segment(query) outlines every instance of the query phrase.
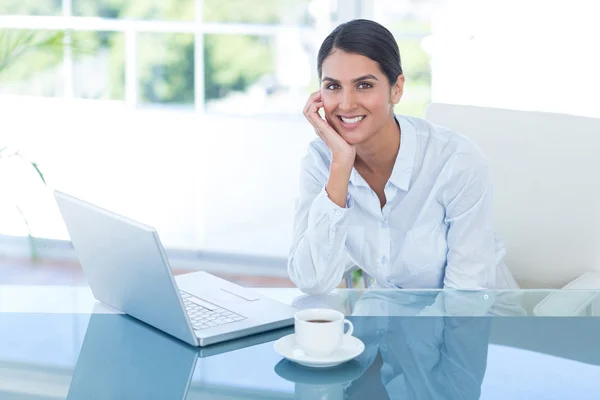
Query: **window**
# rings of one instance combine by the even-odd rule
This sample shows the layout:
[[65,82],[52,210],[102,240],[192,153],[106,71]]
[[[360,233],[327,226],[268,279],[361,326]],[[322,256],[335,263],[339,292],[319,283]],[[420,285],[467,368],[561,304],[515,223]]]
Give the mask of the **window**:
[[195,100],[194,71],[194,35],[187,33],[170,33],[142,32],[137,35],[137,52],[136,56],[139,100],[139,104],[154,104],[193,105]]
[[[316,53],[323,37],[331,30],[342,13],[348,19],[359,15],[340,11],[338,1],[290,0],[247,1],[155,0],[128,2],[120,0],[74,0],[55,3],[55,10],[38,8],[40,2],[12,2],[21,8],[0,21],[0,28],[60,36],[52,56],[34,54],[18,61],[13,72],[0,75],[0,103],[7,116],[2,118],[16,146],[24,148],[38,162],[50,185],[156,227],[168,248],[203,250],[284,258],[288,252],[299,161],[314,133],[300,113],[309,93],[319,86],[316,77]],[[50,196],[37,196],[41,189],[34,182],[19,189],[19,201],[35,236],[66,240],[67,236]],[[2,224],[0,233],[23,235],[27,229],[13,211],[10,224]]]
[[5,15],[60,15],[62,8],[62,0],[3,0],[0,4],[0,16]]
[[212,0],[203,0],[203,19],[205,22],[218,23],[237,23],[270,24],[310,25],[314,18],[310,15],[308,7],[310,3],[315,3],[308,0],[262,0],[259,7],[254,0],[232,0],[228,1]]
[[[317,89],[316,54],[323,39],[339,22],[359,17],[371,18],[389,27],[399,44],[406,81],[405,92],[396,112],[423,117],[427,104],[432,101],[599,115],[600,60],[594,42],[598,26],[589,7],[569,8],[548,5],[544,16],[514,0],[487,3],[432,0],[227,0],[150,0],[127,2],[123,0],[22,1],[2,0],[0,7],[0,34],[12,37],[34,35],[40,42],[47,38],[73,44],[73,48],[57,46],[29,51],[14,67],[0,70],[0,107],[4,124],[0,142],[9,137],[36,159],[52,185],[156,227],[165,243],[172,248],[264,255],[283,259],[288,252],[299,161],[315,134],[300,113],[309,93]],[[30,225],[39,236],[65,239],[66,235],[51,199],[38,196],[37,188],[19,188],[33,193],[23,211],[31,216]],[[18,216],[0,226],[0,233],[24,232]],[[561,17],[561,30],[553,29],[553,18]],[[518,6],[520,15],[510,14]]]
[[405,82],[405,89],[402,99],[395,109],[398,113],[423,117],[427,106],[431,100],[431,87],[432,83],[430,54],[426,52],[423,45],[425,40],[431,33],[431,22],[433,13],[436,9],[437,1],[421,1],[417,2],[409,1],[375,0],[373,4],[373,19],[387,27],[395,37],[399,47]]
[[125,58],[124,54],[125,36],[122,32],[98,31],[77,31],[70,34],[76,50],[73,56],[72,69],[73,96],[77,98],[103,100],[125,100]]
[[98,17],[112,19],[128,19],[151,20],[180,21],[193,21],[195,18],[195,0],[172,0],[168,1],[160,0],[138,0],[134,1],[122,0],[72,0],[72,13],[74,16],[91,17]]
[[26,95],[55,97],[64,95],[64,84],[62,43],[64,38],[64,33],[60,31],[40,31],[25,29],[7,29],[0,31],[0,51],[4,54],[9,54],[13,56],[3,56],[0,66],[0,94],[22,94]]

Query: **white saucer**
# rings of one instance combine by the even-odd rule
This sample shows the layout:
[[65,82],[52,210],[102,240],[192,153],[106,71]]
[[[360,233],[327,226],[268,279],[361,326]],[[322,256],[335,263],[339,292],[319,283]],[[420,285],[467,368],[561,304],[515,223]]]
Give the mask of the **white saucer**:
[[297,345],[295,338],[295,334],[290,334],[279,339],[274,343],[274,347],[277,352],[284,357],[289,360],[308,367],[324,368],[331,367],[344,363],[358,356],[364,351],[365,347],[361,340],[353,336],[344,335],[341,347],[333,354],[327,357],[317,357],[306,355]]

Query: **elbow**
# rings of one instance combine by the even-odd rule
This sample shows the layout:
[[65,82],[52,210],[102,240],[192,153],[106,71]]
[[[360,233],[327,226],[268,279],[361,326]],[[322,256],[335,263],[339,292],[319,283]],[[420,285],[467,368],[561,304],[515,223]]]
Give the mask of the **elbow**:
[[335,288],[335,286],[329,285],[323,285],[316,284],[308,286],[303,286],[297,285],[300,290],[304,293],[305,293],[309,295],[321,295],[329,293]]
[[322,277],[318,276],[314,267],[299,268],[295,260],[292,256],[288,262],[288,275],[290,279],[296,286],[299,289],[304,293],[311,295],[319,295],[326,294],[332,291],[336,286],[335,282],[330,282]]

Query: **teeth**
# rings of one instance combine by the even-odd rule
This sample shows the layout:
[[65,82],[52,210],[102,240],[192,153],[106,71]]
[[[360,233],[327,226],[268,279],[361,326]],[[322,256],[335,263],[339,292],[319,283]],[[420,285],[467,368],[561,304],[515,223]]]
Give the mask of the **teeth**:
[[353,124],[357,123],[363,119],[365,117],[363,116],[356,116],[358,117],[350,118],[341,117],[341,120],[345,123],[349,124]]

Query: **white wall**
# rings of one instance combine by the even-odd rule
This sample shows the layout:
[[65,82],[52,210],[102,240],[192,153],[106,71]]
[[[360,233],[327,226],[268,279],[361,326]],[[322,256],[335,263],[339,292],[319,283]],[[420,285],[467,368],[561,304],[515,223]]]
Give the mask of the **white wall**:
[[600,3],[587,0],[558,1],[532,0],[523,1],[519,0],[487,1],[473,0],[451,0],[438,9],[432,23],[433,35],[425,40],[423,45],[432,56],[432,98],[434,102],[484,106],[522,110],[555,112],[585,116],[600,117],[600,55],[598,43],[600,27],[596,20],[600,12]]

